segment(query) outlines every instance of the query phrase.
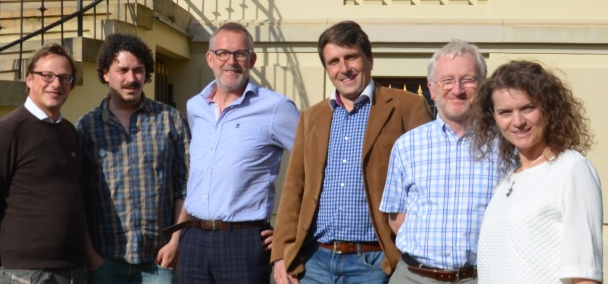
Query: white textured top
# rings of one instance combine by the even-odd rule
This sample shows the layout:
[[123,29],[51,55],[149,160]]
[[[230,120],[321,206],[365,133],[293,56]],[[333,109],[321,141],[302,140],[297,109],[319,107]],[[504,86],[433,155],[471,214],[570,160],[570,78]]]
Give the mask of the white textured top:
[[[576,151],[567,150],[554,160],[506,177],[498,184],[493,197],[486,211],[481,228],[478,251],[478,262],[479,284],[552,283],[572,283],[573,278],[591,279],[603,282],[602,261],[602,227],[603,217],[600,182],[596,170],[586,158]],[[507,198],[507,193],[514,180],[512,193]]]

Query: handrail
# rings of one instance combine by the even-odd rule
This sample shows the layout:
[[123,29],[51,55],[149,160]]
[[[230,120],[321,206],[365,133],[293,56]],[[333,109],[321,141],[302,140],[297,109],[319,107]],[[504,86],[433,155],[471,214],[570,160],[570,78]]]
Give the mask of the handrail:
[[[83,14],[92,8],[106,0],[95,0],[95,1],[86,6],[80,10],[73,13],[47,26],[20,38],[20,39],[14,41],[1,47],[0,48],[0,52],[1,52],[16,45],[21,44],[26,41],[45,32],[66,22],[76,17],[80,16],[79,20],[81,20]],[[81,0],[78,1],[82,3]]]

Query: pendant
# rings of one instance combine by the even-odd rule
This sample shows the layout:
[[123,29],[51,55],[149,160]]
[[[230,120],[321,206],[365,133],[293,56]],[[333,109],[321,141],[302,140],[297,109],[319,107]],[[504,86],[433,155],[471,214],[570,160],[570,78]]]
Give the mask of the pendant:
[[506,197],[510,197],[511,193],[512,195],[513,187],[511,186],[506,194]]

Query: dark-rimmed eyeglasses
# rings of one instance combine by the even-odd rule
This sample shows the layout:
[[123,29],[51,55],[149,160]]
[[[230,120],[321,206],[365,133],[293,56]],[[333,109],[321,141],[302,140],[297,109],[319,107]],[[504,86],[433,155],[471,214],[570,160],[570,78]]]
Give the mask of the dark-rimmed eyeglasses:
[[237,61],[246,61],[248,57],[251,52],[251,50],[239,50],[231,51],[223,49],[219,49],[215,50],[209,50],[214,53],[219,60],[224,62],[229,60],[230,56],[233,55]]
[[65,84],[70,84],[72,83],[74,78],[72,75],[66,74],[54,74],[53,72],[43,71],[32,71],[31,73],[33,74],[40,75],[42,79],[46,82],[50,82],[49,83],[54,81],[56,77],[59,78],[60,83]]
[[451,78],[447,78],[439,81],[432,81],[438,84],[443,90],[447,91],[453,89],[454,85],[458,82],[459,82],[462,89],[473,89],[477,87],[478,81],[478,80],[471,78],[463,78],[459,80],[456,80]]

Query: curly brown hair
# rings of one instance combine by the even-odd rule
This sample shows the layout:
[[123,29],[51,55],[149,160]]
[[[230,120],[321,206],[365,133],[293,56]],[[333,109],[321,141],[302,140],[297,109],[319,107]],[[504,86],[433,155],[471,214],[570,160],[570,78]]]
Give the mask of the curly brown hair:
[[542,114],[545,131],[544,141],[557,157],[567,149],[573,149],[585,154],[592,144],[593,136],[588,126],[588,120],[585,116],[584,104],[581,100],[574,97],[569,87],[551,72],[542,67],[539,63],[522,60],[502,64],[491,76],[483,82],[473,103],[469,119],[474,139],[473,146],[478,154],[478,158],[487,157],[493,150],[494,142],[497,138],[503,173],[520,163],[519,157],[514,146],[501,135],[494,118],[494,107],[492,97],[494,91],[507,88],[519,89],[527,93],[531,101],[539,106]]
[[151,74],[154,73],[154,57],[151,50],[142,39],[134,35],[117,33],[107,36],[99,51],[97,59],[97,72],[98,78],[103,85],[109,83],[104,79],[104,75],[116,59],[119,52],[124,51],[132,54],[144,65],[145,71],[145,82],[147,83],[151,82]]

